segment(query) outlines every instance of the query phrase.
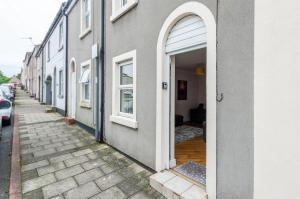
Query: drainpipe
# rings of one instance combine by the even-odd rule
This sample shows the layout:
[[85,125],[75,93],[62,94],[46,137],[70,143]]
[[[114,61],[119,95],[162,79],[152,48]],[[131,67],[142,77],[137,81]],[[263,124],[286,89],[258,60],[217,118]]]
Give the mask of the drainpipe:
[[[41,74],[41,80],[40,85],[41,83],[40,87],[41,85],[41,100],[40,100],[43,104],[43,97],[44,83],[44,78],[43,80],[44,74],[44,56],[43,58],[44,54],[43,53],[44,49],[42,48],[41,52],[42,62],[42,66],[41,71],[42,69]],[[43,47],[42,45],[41,47]]]
[[104,1],[106,0],[100,0],[100,19],[99,28],[100,28],[99,32],[100,36],[99,51],[99,55],[97,59],[96,76],[97,76],[96,93],[96,129],[95,136],[96,134],[96,139],[99,143],[103,143],[104,141],[103,137],[104,131],[104,19],[105,16],[104,11]]
[[68,17],[65,12],[66,11],[64,8],[63,13],[64,17],[65,15],[65,25],[66,29],[65,36],[66,34],[65,39],[65,117],[69,116],[68,115]]

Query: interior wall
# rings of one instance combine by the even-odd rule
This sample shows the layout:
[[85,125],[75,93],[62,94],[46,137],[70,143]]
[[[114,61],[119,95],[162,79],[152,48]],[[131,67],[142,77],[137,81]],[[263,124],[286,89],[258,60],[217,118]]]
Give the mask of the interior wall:
[[[197,75],[192,71],[189,71],[177,68],[176,70],[175,81],[175,113],[183,116],[184,118],[184,122],[189,121],[190,121],[190,110],[194,108],[197,108],[200,103],[206,103],[206,94],[205,96],[206,90],[206,77],[205,75],[201,76]],[[178,80],[186,80],[187,82],[187,100],[178,100],[177,95],[178,97]]]

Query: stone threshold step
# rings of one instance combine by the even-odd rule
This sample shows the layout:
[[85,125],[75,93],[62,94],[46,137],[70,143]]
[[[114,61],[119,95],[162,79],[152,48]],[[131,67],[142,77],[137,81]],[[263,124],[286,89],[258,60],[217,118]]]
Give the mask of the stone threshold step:
[[181,176],[177,174],[170,171],[163,171],[150,176],[150,184],[153,188],[164,196],[169,199],[208,199],[207,194],[204,189],[197,185],[185,179]]

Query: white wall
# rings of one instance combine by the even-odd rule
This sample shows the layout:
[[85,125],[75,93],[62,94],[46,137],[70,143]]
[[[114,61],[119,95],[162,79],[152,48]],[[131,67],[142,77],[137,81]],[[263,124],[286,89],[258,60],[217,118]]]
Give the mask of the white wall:
[[254,120],[255,124],[254,133],[254,199],[300,199],[300,10],[300,0],[291,0],[287,1],[281,0],[255,0],[255,52],[254,109]]
[[[184,121],[189,121],[190,119],[190,109],[197,108],[200,103],[204,103],[205,105],[206,99],[205,93],[206,85],[205,76],[200,76],[196,75],[193,71],[189,71],[180,69],[176,69],[175,82],[176,86],[175,87],[175,95],[176,99],[175,104],[175,113],[184,116]],[[178,80],[186,80],[188,89],[187,90],[187,100],[178,100],[177,95],[177,88]]]
[[[64,84],[66,83],[65,76],[65,65],[66,61],[64,60],[66,59],[65,50],[66,45],[65,44],[65,38],[63,38],[63,49],[60,50],[59,45],[59,25],[62,21],[64,24],[64,36],[66,36],[66,21],[64,16],[57,25],[51,35],[46,44],[44,48],[46,52],[45,53],[45,62],[46,66],[45,75],[45,80],[49,75],[50,77],[51,75],[53,84],[52,85],[52,103],[53,105],[55,101],[56,103],[56,107],[62,110],[65,110],[65,85],[63,93],[64,92],[63,96],[59,96],[59,71],[62,70],[63,72],[63,80]],[[48,61],[48,42],[50,39],[50,61]],[[56,68],[56,81],[54,84],[54,68]],[[56,96],[54,96],[54,89],[56,89]]]

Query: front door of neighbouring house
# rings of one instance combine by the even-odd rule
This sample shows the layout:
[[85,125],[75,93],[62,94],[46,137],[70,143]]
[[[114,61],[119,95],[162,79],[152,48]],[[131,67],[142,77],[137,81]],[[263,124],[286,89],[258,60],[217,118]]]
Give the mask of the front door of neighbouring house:
[[46,104],[48,105],[52,105],[52,80],[51,76],[48,76],[45,83],[46,83]]
[[76,106],[76,72],[74,71],[72,71],[71,76],[71,104],[72,108],[71,106],[72,111],[71,114],[72,118],[75,118]]

